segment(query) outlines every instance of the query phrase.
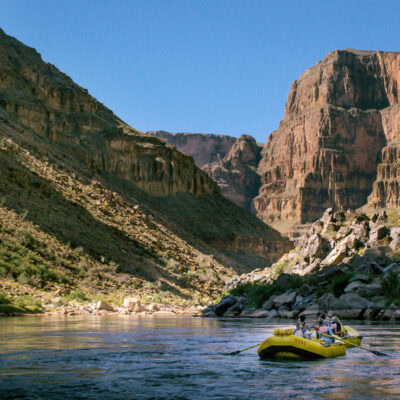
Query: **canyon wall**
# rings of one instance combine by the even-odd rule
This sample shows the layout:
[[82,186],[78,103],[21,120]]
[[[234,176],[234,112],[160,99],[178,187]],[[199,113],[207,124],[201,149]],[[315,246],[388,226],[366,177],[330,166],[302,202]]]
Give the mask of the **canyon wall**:
[[257,167],[261,157],[261,148],[256,142],[254,138],[248,135],[243,135],[237,139],[227,155],[221,160],[216,161],[213,163],[204,165],[203,169],[218,185],[222,194],[236,204],[249,211],[254,211],[252,202],[254,197],[257,196],[260,186],[260,177],[257,172]]
[[[399,109],[393,106],[398,102],[400,86],[400,53],[362,51],[349,49],[332,51],[321,61],[306,71],[292,84],[286,104],[284,118],[278,129],[271,134],[263,150],[258,169],[261,179],[260,193],[254,200],[257,215],[266,222],[278,225],[284,223],[289,224],[302,223],[318,218],[326,208],[333,207],[339,210],[359,208],[366,203],[377,175],[377,167],[382,156],[385,163],[380,168],[385,169],[389,163],[395,162],[396,152],[392,145],[381,154],[387,143],[394,142],[390,135],[395,137],[396,123],[391,122]],[[397,190],[396,183],[375,183],[373,201],[381,205],[392,201],[393,194],[381,194],[377,201],[378,193]],[[395,173],[392,165],[391,176]]]
[[146,133],[153,135],[158,138],[171,145],[176,147],[179,151],[192,157],[197,167],[201,168],[205,165],[223,159],[230,150],[237,138],[231,137],[232,136],[212,134],[188,133],[171,133],[164,131],[151,131]]
[[[232,271],[251,269],[256,265],[269,265],[291,247],[287,239],[252,215],[228,201],[221,195],[217,184],[203,171],[195,165],[193,158],[151,135],[144,134],[129,126],[56,67],[43,61],[39,53],[0,31],[0,143],[8,143],[8,137],[20,150],[18,157],[26,158],[23,168],[20,160],[13,159],[13,147],[4,157],[4,164],[15,164],[12,174],[21,175],[21,184],[27,194],[37,189],[40,198],[43,178],[39,189],[30,184],[36,179],[29,165],[32,157],[40,159],[48,187],[58,186],[48,176],[50,171],[57,170],[61,177],[66,170],[70,176],[64,193],[79,193],[73,203],[79,213],[92,215],[81,187],[74,181],[80,177],[85,183],[95,181],[105,191],[111,191],[113,200],[98,201],[98,212],[104,213],[102,223],[109,224],[113,216],[118,217],[118,212],[110,207],[116,198],[131,204],[133,214],[139,205],[155,218],[157,223],[145,218],[146,230],[134,223],[128,228],[135,232],[138,240],[147,240],[152,243],[151,250],[139,250],[139,257],[146,255],[157,270],[173,264],[164,248],[164,242],[172,240],[179,246],[180,262],[185,263],[186,247],[196,248],[191,262],[194,267],[197,259],[210,254],[220,264]],[[50,198],[44,198],[42,205],[55,210],[52,219],[43,218],[40,200],[32,206],[28,197],[14,195],[8,202],[13,209],[28,209],[32,222],[45,225],[46,232],[57,233],[66,243],[75,243],[78,248],[83,238],[77,238],[73,229],[59,222],[64,220],[80,229],[81,225],[79,218],[61,216]],[[145,269],[138,264],[132,267],[132,255],[126,257],[116,251],[113,256],[123,270]],[[229,151],[234,139],[220,136],[213,148],[215,153]],[[98,247],[106,238],[97,239],[87,245],[81,245],[86,251],[99,253]],[[3,194],[11,193],[8,181],[4,175],[1,189]],[[60,203],[70,203],[60,194]],[[115,222],[113,226],[121,226],[121,221]]]

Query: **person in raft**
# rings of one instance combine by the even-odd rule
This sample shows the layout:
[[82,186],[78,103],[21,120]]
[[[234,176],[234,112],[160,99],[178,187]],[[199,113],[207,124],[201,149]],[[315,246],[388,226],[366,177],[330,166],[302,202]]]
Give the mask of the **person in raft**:
[[300,315],[299,319],[297,320],[295,333],[298,331],[300,331],[303,337],[303,338],[307,338],[308,335],[308,339],[311,340],[311,336],[312,334],[311,330],[309,326],[305,321],[305,317],[304,315]]
[[333,333],[331,328],[330,327],[330,323],[329,319],[326,319],[326,317],[324,313],[318,313],[316,322],[312,325],[312,327],[316,332],[317,339],[319,339],[324,335],[322,334],[327,334],[331,335]]

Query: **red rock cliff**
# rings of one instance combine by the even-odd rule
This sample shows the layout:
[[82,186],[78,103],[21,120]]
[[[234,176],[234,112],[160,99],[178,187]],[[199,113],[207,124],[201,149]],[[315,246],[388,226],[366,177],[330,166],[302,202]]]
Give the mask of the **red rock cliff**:
[[338,209],[357,208],[366,203],[376,177],[376,168],[387,140],[383,121],[388,113],[387,108],[398,102],[400,87],[400,53],[360,51],[354,50],[338,50],[330,53],[321,61],[306,71],[292,85],[285,108],[285,116],[278,129],[270,135],[262,153],[262,159],[258,168],[262,183],[260,191],[254,202],[259,217],[266,222],[277,223],[284,221],[289,223],[304,222],[318,218],[326,208],[331,207]]
[[194,158],[196,166],[200,168],[207,164],[223,159],[230,150],[232,146],[235,142],[236,138],[230,136],[213,134],[187,133],[171,133],[164,131],[150,131],[149,134],[153,135],[169,144],[175,146],[180,151]]
[[256,142],[254,138],[248,135],[242,135],[235,143],[229,152],[223,159],[207,165],[203,166],[203,170],[216,181],[220,188],[222,194],[236,204],[250,211],[253,211],[253,199],[258,193],[260,186],[260,177],[257,172],[257,168],[260,158],[261,147]]

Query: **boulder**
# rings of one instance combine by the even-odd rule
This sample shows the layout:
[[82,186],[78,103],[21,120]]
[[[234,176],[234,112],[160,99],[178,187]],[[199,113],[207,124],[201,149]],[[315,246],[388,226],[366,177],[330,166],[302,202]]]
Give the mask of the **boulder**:
[[352,281],[345,287],[344,291],[345,293],[352,292],[356,292],[360,287],[364,287],[365,285],[365,283],[358,281]]
[[292,306],[292,310],[300,312],[312,306],[316,302],[316,298],[315,294],[313,294],[303,298],[302,296],[297,296],[295,304]]
[[306,283],[304,283],[298,290],[298,295],[303,296],[301,297],[306,297],[312,294],[314,290],[313,287],[312,287]]
[[392,263],[383,269],[384,275],[384,279],[386,276],[387,278],[390,273],[393,274],[393,273],[397,275],[400,273],[400,264],[398,263]]
[[335,212],[333,215],[333,219],[337,222],[344,222],[346,218],[346,214],[342,211],[338,211],[340,212]]
[[269,316],[269,312],[263,309],[257,309],[248,315],[247,316],[251,318],[265,318]]
[[385,311],[381,318],[383,320],[394,320],[394,316],[397,311],[400,311],[400,308],[397,306],[393,304],[391,304]]
[[241,300],[238,300],[235,304],[228,309],[224,314],[224,316],[228,317],[231,316],[238,316],[242,312],[245,307],[246,302]]
[[356,290],[356,294],[360,296],[365,298],[369,297],[378,296],[382,293],[382,288],[380,284],[374,283],[372,284],[359,286]]
[[349,319],[347,320],[356,319],[362,319],[365,309],[359,309],[356,308],[352,309],[342,309],[338,310],[334,309],[330,311],[341,319]]
[[349,280],[349,282],[358,281],[362,282],[367,283],[369,282],[369,278],[367,274],[363,274],[359,273],[357,274]]
[[235,317],[241,314],[242,310],[241,308],[237,307],[237,305],[234,305],[226,311],[223,315],[225,317]]
[[268,312],[268,317],[269,319],[273,319],[278,317],[278,313],[277,310],[272,310]]
[[217,316],[215,312],[215,305],[209,305],[203,310],[202,311],[202,316],[205,317],[215,317]]
[[340,265],[331,265],[325,267],[314,276],[319,280],[319,284],[324,281],[328,281],[335,275],[343,272],[343,270],[346,270],[347,266],[343,264],[338,264]]
[[237,298],[231,295],[230,295],[221,299],[221,301],[216,305],[215,306],[214,312],[215,312],[217,316],[221,316],[231,307],[237,302]]
[[113,306],[110,304],[104,301],[98,301],[96,304],[96,310],[101,311],[99,310],[110,311],[112,312],[115,311]]
[[379,225],[377,226],[372,226],[370,231],[368,243],[373,246],[378,244],[378,242],[385,238],[390,236],[390,230],[384,225]]
[[150,304],[147,308],[147,310],[152,312],[157,311],[159,311],[159,306],[156,304]]
[[349,264],[350,266],[355,268],[357,270],[364,269],[367,264],[367,260],[358,254],[354,254]]
[[329,310],[334,303],[336,299],[334,295],[331,293],[325,293],[318,299],[318,303],[321,309],[326,311]]
[[138,298],[132,297],[128,297],[124,299],[123,303],[123,307],[132,312],[133,311],[137,311],[137,310],[141,305],[140,299]]
[[295,318],[298,314],[298,312],[292,311],[281,311],[280,310],[279,315],[280,318],[291,319]]
[[323,258],[327,255],[330,250],[329,242],[325,239],[318,233],[316,233],[310,236],[304,245],[304,248],[301,254],[305,261],[309,261],[312,258]]
[[359,240],[354,233],[353,233],[341,240],[340,244],[346,245],[347,249],[352,249],[356,250],[358,248],[359,244]]
[[277,311],[278,312],[278,316],[280,317],[284,317],[289,310],[289,307],[287,305],[283,305],[279,307]]
[[392,227],[390,231],[390,235],[392,239],[391,243],[390,241],[390,246],[392,250],[395,250],[400,248],[400,227]]
[[329,224],[327,223],[335,222],[333,217],[334,211],[333,213],[333,208],[327,208],[320,219],[324,224]]
[[369,225],[366,221],[365,223],[360,224],[353,227],[353,234],[358,240],[363,242],[367,240],[369,231]]
[[323,264],[328,265],[338,264],[346,257],[347,253],[347,246],[344,242],[339,245],[339,243],[327,256],[322,262]]
[[253,313],[255,310],[255,308],[248,308],[250,309],[245,309],[241,312],[240,317],[249,317],[249,315]]
[[366,309],[363,315],[364,319],[370,320],[374,320],[379,318],[378,317],[382,310],[382,308],[374,307],[370,307]]
[[266,310],[270,310],[274,308],[274,301],[276,297],[279,297],[276,295],[272,295],[268,300],[263,303],[262,308]]
[[316,271],[320,268],[320,261],[314,261],[314,262],[310,264],[306,267],[305,268],[300,270],[299,275],[302,276],[310,274]]
[[368,308],[372,306],[372,303],[356,294],[352,293],[345,293],[337,299],[332,303],[330,311],[336,314],[339,318],[348,319],[358,319],[362,317],[364,311]]
[[400,321],[400,310],[395,310],[397,311],[394,311],[393,315],[393,319],[396,321]]
[[319,305],[315,303],[314,303],[307,307],[308,308],[301,313],[307,317],[313,316],[316,316],[320,311]]
[[290,306],[295,303],[296,298],[297,294],[295,291],[291,290],[288,291],[281,295],[276,297],[273,301],[275,306],[278,308],[283,305]]

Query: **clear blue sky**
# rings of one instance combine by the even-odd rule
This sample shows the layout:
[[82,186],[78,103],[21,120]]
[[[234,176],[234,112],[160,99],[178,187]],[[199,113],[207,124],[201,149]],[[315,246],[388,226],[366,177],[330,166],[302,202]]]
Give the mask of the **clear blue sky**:
[[284,105],[292,81],[332,50],[345,47],[400,51],[400,1],[298,0],[266,1],[238,0],[0,0],[0,27],[8,34],[37,49],[45,60],[54,64],[131,125],[142,131],[159,130],[229,134],[235,136],[245,133],[255,136],[258,141],[265,142],[268,134],[276,128],[283,116]]

